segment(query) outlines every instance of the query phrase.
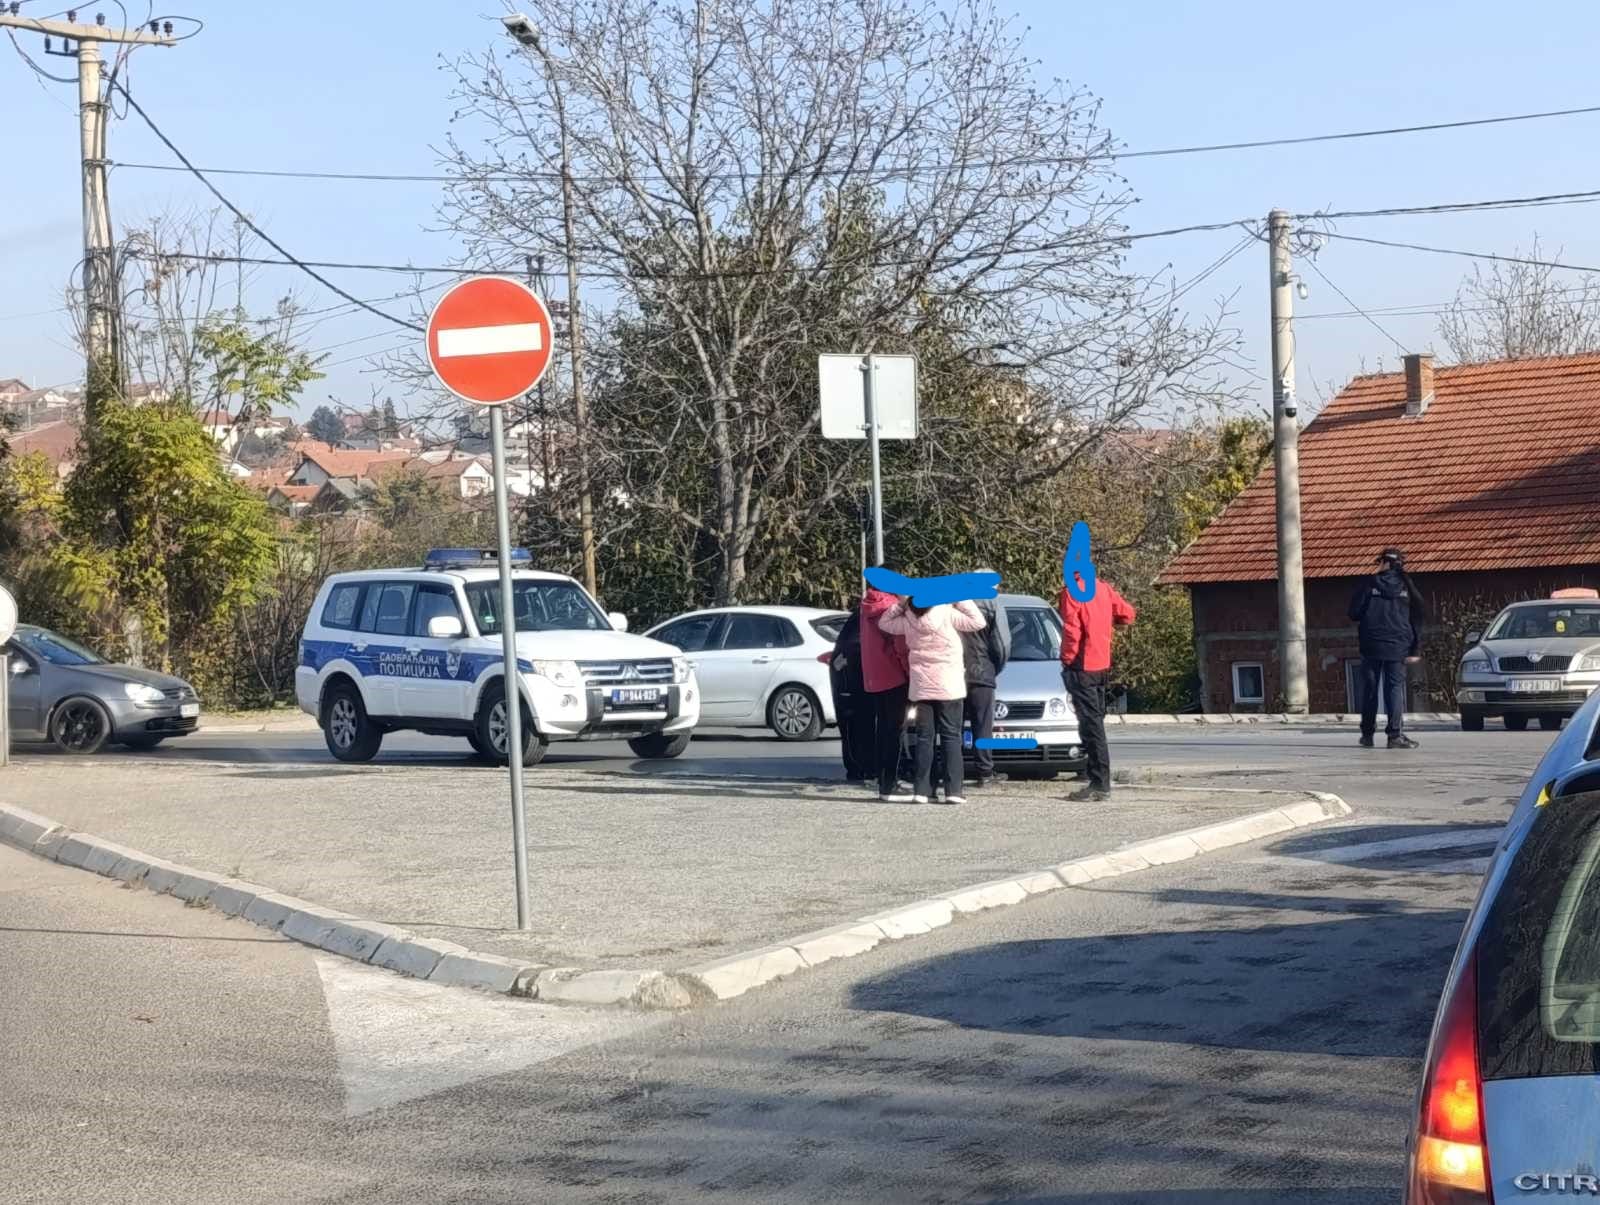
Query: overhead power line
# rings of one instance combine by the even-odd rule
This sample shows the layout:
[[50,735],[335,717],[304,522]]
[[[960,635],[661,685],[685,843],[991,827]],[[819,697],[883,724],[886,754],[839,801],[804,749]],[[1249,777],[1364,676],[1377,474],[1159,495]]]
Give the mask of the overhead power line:
[[[893,178],[942,172],[955,169],[1022,168],[1060,166],[1090,162],[1171,157],[1403,135],[1600,113],[1600,105],[1556,110],[1322,134],[1138,150],[1108,151],[955,164],[932,164],[864,170],[856,168],[829,169],[819,163],[799,169],[808,175],[832,176],[845,175]],[[559,181],[560,175],[553,172],[458,174],[363,172],[209,167],[201,169],[211,175],[225,175],[318,180],[399,183],[507,183],[534,180]],[[662,181],[670,178],[658,173],[643,173],[625,177],[618,175],[581,175],[573,178],[583,182]],[[732,171],[697,174],[696,179],[748,181],[765,178],[775,173]],[[183,171],[174,165],[125,162],[116,165],[130,170]]]
[[1382,335],[1397,347],[1403,357],[1408,353],[1408,349],[1369,314],[1358,305],[1336,284],[1324,273],[1313,257],[1307,257],[1304,261],[1325,283]]
[[1332,232],[1326,232],[1325,237],[1336,240],[1460,257],[1591,273],[1600,273],[1600,267],[1567,263],[1556,261],[1473,251],[1464,249],[1443,247]]
[[257,225],[249,216],[218,189],[183,153],[161,129],[121,83],[111,77],[106,83],[121,94],[127,104],[184,166],[192,174],[242,223],[258,237],[284,257],[284,261],[299,268],[323,286],[352,304],[392,323],[419,332],[424,328],[408,320],[394,316],[349,293],[320,274],[311,266],[299,260]]

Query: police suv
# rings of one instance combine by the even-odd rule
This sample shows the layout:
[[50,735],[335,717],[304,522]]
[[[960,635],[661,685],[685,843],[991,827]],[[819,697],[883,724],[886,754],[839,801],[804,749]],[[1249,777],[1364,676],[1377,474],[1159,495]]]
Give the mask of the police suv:
[[[494,550],[440,549],[428,553],[422,568],[338,573],[323,583],[304,628],[296,677],[297,703],[319,721],[332,756],[342,761],[364,762],[376,756],[385,733],[403,730],[466,738],[481,757],[504,762],[507,736],[498,560]],[[699,689],[688,661],[673,646],[626,632],[626,617],[604,613],[578,583],[567,576],[521,568],[512,574],[523,727],[523,763],[531,766],[542,758],[551,740],[625,736],[636,755],[646,758],[676,757],[686,749],[699,715]],[[532,564],[527,550],[512,551],[513,567]]]

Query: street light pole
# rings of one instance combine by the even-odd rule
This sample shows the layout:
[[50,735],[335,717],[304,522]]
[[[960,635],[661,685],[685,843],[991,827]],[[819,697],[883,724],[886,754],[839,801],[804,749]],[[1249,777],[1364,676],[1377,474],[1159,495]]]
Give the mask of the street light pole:
[[569,135],[561,86],[550,53],[532,20],[518,13],[502,19],[508,33],[524,48],[537,53],[544,70],[547,87],[557,112],[564,238],[567,267],[567,312],[579,490],[580,532],[585,587],[593,597],[598,594],[594,520],[588,454],[588,405],[584,382],[584,356],[576,248],[574,186],[571,170]]

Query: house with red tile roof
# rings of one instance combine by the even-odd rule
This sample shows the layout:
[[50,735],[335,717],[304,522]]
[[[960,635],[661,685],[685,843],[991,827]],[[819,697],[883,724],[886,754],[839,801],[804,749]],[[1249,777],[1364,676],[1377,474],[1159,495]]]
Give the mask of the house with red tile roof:
[[70,475],[75,464],[80,435],[79,425],[70,421],[62,420],[41,424],[23,432],[11,435],[8,440],[13,457],[33,453],[41,453],[56,470],[58,478],[64,479]]
[[[1299,450],[1310,700],[1312,711],[1358,711],[1356,635],[1346,611],[1360,578],[1373,572],[1381,549],[1399,546],[1433,619],[1424,639],[1424,662],[1411,673],[1411,707],[1434,710],[1449,696],[1460,648],[1451,625],[1455,618],[1491,615],[1505,604],[1568,586],[1600,587],[1600,353],[1436,368],[1430,355],[1407,355],[1403,372],[1358,376],[1300,433]],[[1253,483],[1162,571],[1158,581],[1190,589],[1204,711],[1281,711],[1276,592],[1275,478],[1270,461]]]
[[289,484],[319,486],[331,479],[361,480],[370,477],[375,465],[387,463],[401,463],[412,458],[413,454],[407,451],[380,452],[367,450],[334,449],[311,440],[305,440],[296,446],[299,462],[288,479]]

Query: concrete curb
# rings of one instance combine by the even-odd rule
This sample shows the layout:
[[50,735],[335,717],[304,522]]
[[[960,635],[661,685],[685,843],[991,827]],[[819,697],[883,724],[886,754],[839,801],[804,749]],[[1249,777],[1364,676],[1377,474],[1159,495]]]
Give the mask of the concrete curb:
[[[1323,726],[1357,724],[1361,717],[1353,713],[1313,713],[1302,715],[1279,713],[1131,713],[1105,716],[1107,725],[1137,726],[1182,724],[1191,725],[1233,725],[1266,724]],[[1405,713],[1405,723],[1459,722],[1458,713]]]
[[641,1009],[675,1009],[740,996],[753,988],[825,962],[864,954],[884,942],[923,934],[950,924],[959,916],[1017,904],[1035,895],[1186,860],[1209,852],[1349,814],[1352,809],[1336,795],[1308,791],[1306,800],[1207,826],[1164,835],[1009,878],[977,884],[683,970],[553,968],[475,952],[451,942],[419,936],[398,927],[349,915],[241,880],[172,863],[63,826],[24,809],[0,804],[0,842],[40,857],[214,909],[339,956],[431,982],[588,1007],[618,1005]]
[[1209,852],[1348,815],[1352,808],[1336,795],[1308,791],[1309,798],[1279,808],[1134,843],[1106,853],[1074,859],[1043,870],[972,886],[763,948],[730,956],[676,973],[676,978],[694,990],[719,1000],[733,998],[769,982],[823,962],[863,954],[885,941],[921,934],[951,923],[958,915],[1017,904],[1031,896],[1193,858]]
[[239,734],[273,732],[310,732],[319,730],[315,718],[303,714],[296,717],[288,717],[252,722],[239,722],[215,724],[206,723],[203,718],[197,732],[211,734]]

